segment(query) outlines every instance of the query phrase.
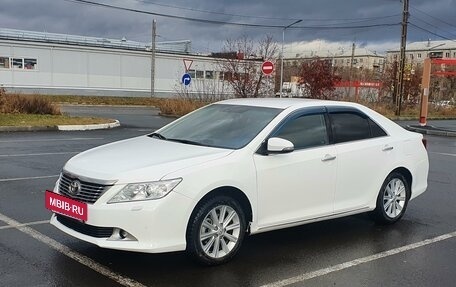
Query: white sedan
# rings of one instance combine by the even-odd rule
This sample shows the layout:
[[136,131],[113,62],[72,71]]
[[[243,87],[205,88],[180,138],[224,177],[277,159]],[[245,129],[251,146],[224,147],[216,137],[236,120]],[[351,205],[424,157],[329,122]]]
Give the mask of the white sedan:
[[50,223],[70,235],[105,248],[153,253],[185,250],[200,262],[210,265],[221,264],[231,259],[239,250],[245,235],[257,233],[370,211],[378,221],[385,224],[396,222],[404,215],[408,202],[426,190],[429,164],[427,153],[420,134],[407,131],[381,115],[363,106],[354,103],[296,99],[236,99],[219,102],[200,109],[167,125],[154,133],[101,146],[76,155],[66,163],[53,191],[46,191],[46,207],[54,212]]

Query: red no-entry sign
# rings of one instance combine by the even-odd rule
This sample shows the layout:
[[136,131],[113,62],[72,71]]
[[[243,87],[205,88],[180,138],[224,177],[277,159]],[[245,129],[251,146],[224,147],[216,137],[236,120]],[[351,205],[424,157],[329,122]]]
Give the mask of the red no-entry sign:
[[272,73],[274,69],[274,64],[270,61],[265,61],[262,65],[262,71],[265,75],[269,75],[272,74]]

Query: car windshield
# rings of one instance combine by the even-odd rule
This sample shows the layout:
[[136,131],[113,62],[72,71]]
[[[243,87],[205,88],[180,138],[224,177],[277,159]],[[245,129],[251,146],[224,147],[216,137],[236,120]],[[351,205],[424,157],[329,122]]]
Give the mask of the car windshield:
[[163,140],[175,141],[190,144],[233,149],[237,149],[241,148],[247,144],[276,116],[282,111],[281,109],[240,105],[214,104],[203,108],[187,116],[172,123],[166,127],[153,134],[149,135]]

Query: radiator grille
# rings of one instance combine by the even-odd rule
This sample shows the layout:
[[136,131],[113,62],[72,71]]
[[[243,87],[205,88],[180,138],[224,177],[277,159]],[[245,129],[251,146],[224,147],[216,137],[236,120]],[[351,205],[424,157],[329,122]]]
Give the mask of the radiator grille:
[[[79,180],[77,177],[73,177],[67,174],[63,173],[60,178],[59,189],[59,193],[66,196],[79,201],[91,204],[95,203],[103,193],[111,187],[111,185],[106,185]],[[75,194],[70,191],[70,185],[75,179],[79,181],[81,187],[79,192],[75,193]]]

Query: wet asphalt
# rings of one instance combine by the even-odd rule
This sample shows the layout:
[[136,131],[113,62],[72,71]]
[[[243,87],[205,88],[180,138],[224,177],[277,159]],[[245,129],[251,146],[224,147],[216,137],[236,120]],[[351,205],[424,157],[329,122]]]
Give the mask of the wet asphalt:
[[[47,223],[40,222],[49,219],[51,214],[44,207],[44,191],[53,187],[56,177],[30,179],[30,177],[56,176],[66,161],[78,152],[109,142],[145,134],[158,128],[173,119],[160,117],[155,109],[137,108],[64,107],[65,111],[75,115],[95,115],[116,118],[121,121],[123,127],[110,130],[79,132],[32,132],[0,133],[0,213],[21,223],[40,223],[29,227],[106,267],[117,274],[130,278],[147,286],[259,286],[317,271],[368,256],[456,231],[456,138],[427,136],[430,162],[429,186],[427,192],[410,203],[403,219],[393,226],[378,226],[365,214],[256,235],[246,238],[238,256],[226,265],[208,268],[197,265],[181,252],[162,254],[142,254],[102,249],[66,235]],[[290,286],[456,286],[456,236],[417,248],[295,283]],[[0,286],[119,286],[117,282],[53,249],[48,245],[0,221]]]

